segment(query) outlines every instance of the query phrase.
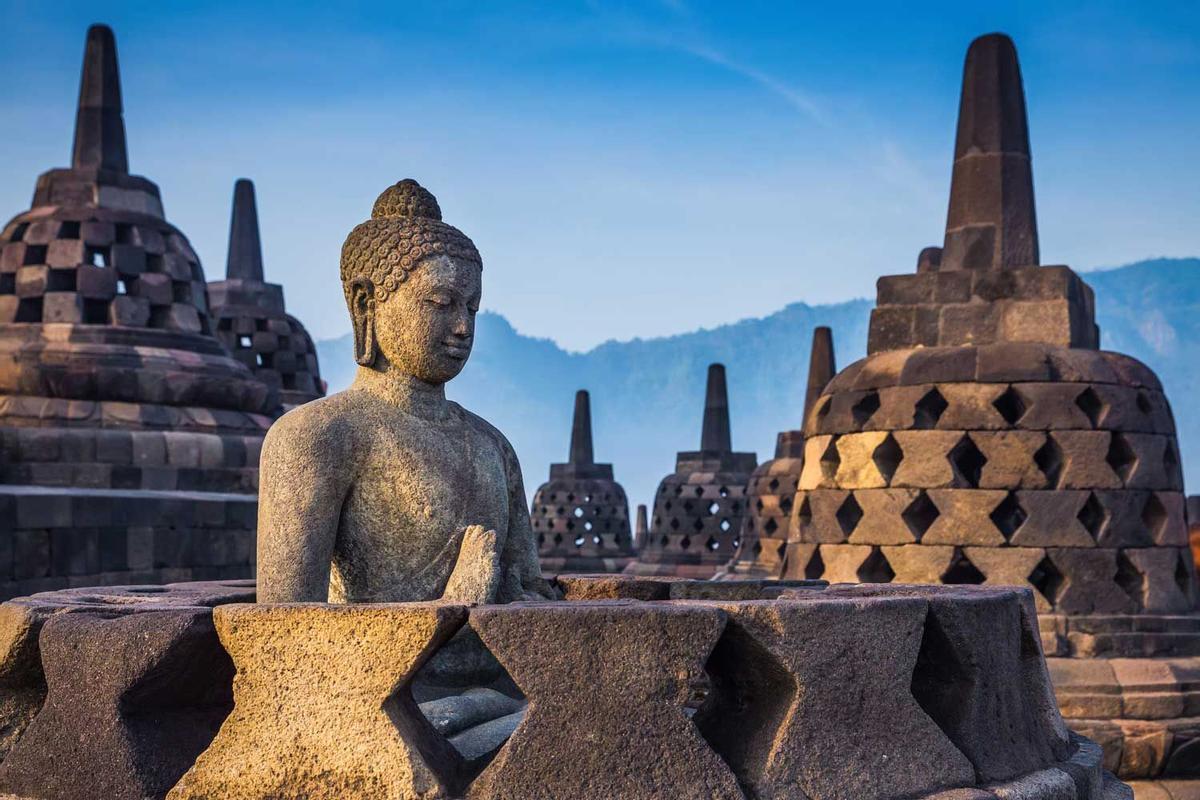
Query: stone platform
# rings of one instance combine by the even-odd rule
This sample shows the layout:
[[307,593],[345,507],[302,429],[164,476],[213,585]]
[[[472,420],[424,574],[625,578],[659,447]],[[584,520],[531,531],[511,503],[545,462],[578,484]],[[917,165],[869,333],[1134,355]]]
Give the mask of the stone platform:
[[[248,581],[68,590],[21,598],[0,606],[0,756],[0,794],[25,798],[608,798],[926,798],[930,800],[1116,800],[1132,793],[1102,769],[1099,746],[1067,730],[1056,707],[1042,654],[1031,593],[1013,589],[898,586],[874,587],[641,579],[610,576],[566,576],[558,581],[567,601],[469,607],[445,603],[258,605]],[[462,695],[490,721],[449,736],[438,707],[415,701],[412,688],[453,635],[466,628],[475,633],[513,681],[506,707],[502,693]],[[479,741],[498,728],[502,745],[471,749]]]

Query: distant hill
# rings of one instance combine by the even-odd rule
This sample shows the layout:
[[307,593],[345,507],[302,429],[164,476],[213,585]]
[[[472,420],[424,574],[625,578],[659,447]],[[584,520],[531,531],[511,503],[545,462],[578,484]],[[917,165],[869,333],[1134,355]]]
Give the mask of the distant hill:
[[[659,479],[673,468],[675,451],[698,447],[705,367],[714,360],[727,364],[735,448],[757,452],[761,461],[771,456],[777,431],[799,427],[812,327],[826,324],[833,329],[839,367],[865,355],[867,323],[872,302],[864,299],[818,307],[796,302],[769,316],[665,338],[605,343],[585,353],[568,353],[549,340],[522,336],[500,314],[484,313],[478,319],[476,348],[464,373],[447,387],[449,396],[496,424],[512,441],[521,460],[529,493],[547,477],[548,464],[566,458],[573,393],[578,387],[591,390],[597,459],[611,461],[633,504],[650,502]],[[1200,376],[1195,368],[1200,340],[1200,259],[1158,259],[1083,275],[1096,292],[1103,347],[1136,356],[1159,374],[1171,399],[1181,435],[1185,471],[1195,492],[1200,471],[1200,413],[1191,402],[1200,390]],[[317,343],[322,372],[333,391],[346,387],[354,374],[349,335]]]

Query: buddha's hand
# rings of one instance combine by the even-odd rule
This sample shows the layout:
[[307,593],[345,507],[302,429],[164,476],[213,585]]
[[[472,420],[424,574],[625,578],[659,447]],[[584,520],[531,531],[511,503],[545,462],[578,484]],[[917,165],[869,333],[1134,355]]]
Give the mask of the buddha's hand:
[[480,525],[467,526],[463,533],[458,558],[442,596],[443,600],[461,603],[488,603],[494,599],[500,580],[499,554],[496,530],[486,530]]

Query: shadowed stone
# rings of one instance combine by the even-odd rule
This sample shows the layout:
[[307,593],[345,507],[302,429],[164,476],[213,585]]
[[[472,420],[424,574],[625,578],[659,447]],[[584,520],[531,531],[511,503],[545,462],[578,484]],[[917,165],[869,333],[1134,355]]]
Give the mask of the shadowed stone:
[[[732,800],[744,797],[728,767],[703,739],[684,711],[697,687],[704,682],[704,664],[725,625],[725,614],[715,607],[655,606],[619,601],[478,608],[471,613],[471,624],[530,700],[526,718],[470,789],[469,798],[635,798],[668,797],[678,800]],[[581,702],[577,684],[561,679],[566,675],[588,675],[587,699]],[[562,757],[564,742],[587,743],[571,749],[569,758]]]
[[60,614],[45,623],[40,639],[48,691],[45,705],[0,766],[0,791],[22,796],[72,800],[161,798],[210,742],[230,708],[233,667],[218,641],[208,609],[178,609],[109,617],[91,613]]
[[[815,592],[811,602],[751,602],[721,606],[730,614],[730,622],[708,665],[715,682],[714,702],[697,713],[696,722],[755,798],[791,797],[798,787],[805,797],[878,799],[908,796],[975,783],[971,764],[920,707],[908,688],[916,664],[927,605],[922,599],[828,599]],[[848,691],[847,676],[852,675],[853,691]]]
[[235,182],[228,249],[226,275],[228,279],[240,279],[260,282],[264,280],[263,263],[254,186],[250,180],[242,178]]
[[390,604],[333,606],[320,604],[268,605],[230,605],[214,612],[221,641],[238,668],[233,692],[236,705],[210,747],[169,794],[170,799],[301,797],[313,800],[355,798],[441,798],[456,790],[461,759],[434,730],[413,701],[408,685],[418,668],[464,622],[465,608],[443,604]]
[[1010,38],[1002,34],[992,34],[976,39],[969,48],[965,62],[946,235],[939,270],[975,269],[984,270],[1030,266],[1039,264],[1037,230],[1024,95],[1016,50]]
[[594,462],[589,392],[581,390],[576,393],[569,454],[569,462],[573,464],[589,465]]
[[72,161],[75,170],[109,170],[122,173],[128,173],[128,167],[120,81],[115,40],[112,30],[104,25],[93,25],[88,29],[80,88]]
[[802,420],[807,420],[817,400],[836,373],[836,364],[832,332],[830,328],[825,326],[814,327],[813,333],[804,409]]
[[711,364],[708,369],[701,441],[701,451],[727,452],[732,451],[728,398],[724,365],[719,364]]

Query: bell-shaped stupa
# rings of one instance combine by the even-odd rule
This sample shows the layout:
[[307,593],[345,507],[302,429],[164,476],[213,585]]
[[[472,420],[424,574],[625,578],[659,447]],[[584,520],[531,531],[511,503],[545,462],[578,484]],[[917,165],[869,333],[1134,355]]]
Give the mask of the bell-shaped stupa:
[[836,581],[1006,584],[1032,587],[1040,611],[1043,639],[1061,705],[1071,727],[1105,744],[1108,764],[1128,778],[1200,772],[1200,720],[1191,709],[1190,677],[1200,666],[1200,617],[1194,615],[1194,569],[1189,549],[1174,419],[1160,383],[1150,369],[1128,356],[1100,350],[1091,288],[1070,268],[1040,265],[1023,88],[1015,49],[1009,37],[995,34],[976,39],[967,54],[944,248],[922,252],[918,274],[882,277],[871,321],[867,356],[834,377],[806,419],[805,463],[793,514],[787,573]]
[[581,390],[576,393],[568,462],[550,465],[550,479],[535,492],[531,512],[532,529],[537,538],[539,555],[543,571],[547,573],[576,573],[621,572],[633,558],[628,502],[624,489],[615,481],[612,465],[595,463],[594,458],[589,392]]
[[733,452],[725,368],[720,364],[711,364],[708,369],[700,451],[678,452],[675,471],[662,480],[656,492],[650,529],[635,561],[625,570],[633,574],[711,578],[734,556],[746,509],[745,488],[756,465],[756,454]]
[[38,178],[31,207],[0,230],[0,503],[4,503],[5,540],[13,543],[11,567],[0,574],[0,597],[80,584],[252,576],[258,460],[262,439],[278,401],[268,387],[228,354],[213,334],[202,267],[187,238],[164,218],[158,187],[146,178],[129,174],[115,41],[111,29],[97,25],[88,30],[71,167],[50,170]]
[[286,311],[282,285],[265,282],[254,185],[250,180],[240,179],[235,183],[225,280],[209,282],[208,289],[216,333],[233,356],[251,369],[258,378],[277,391],[284,411],[324,395],[326,387],[319,374],[316,348],[304,326]]

